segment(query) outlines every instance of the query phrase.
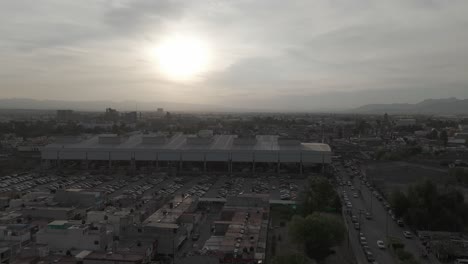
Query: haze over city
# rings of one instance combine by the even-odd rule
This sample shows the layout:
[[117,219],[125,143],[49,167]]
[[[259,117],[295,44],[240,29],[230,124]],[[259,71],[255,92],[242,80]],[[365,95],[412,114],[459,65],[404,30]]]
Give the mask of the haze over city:
[[0,263],[19,264],[372,264],[468,264],[468,0],[32,0],[4,0],[0,2]]
[[300,1],[145,1],[141,0],[65,1],[34,1],[16,0],[1,2],[0,10],[0,98],[23,98],[80,101],[156,101],[210,105],[235,108],[282,110],[311,110],[346,109],[372,103],[415,103],[429,98],[468,97],[468,30],[468,2],[463,0],[439,1],[412,0]]

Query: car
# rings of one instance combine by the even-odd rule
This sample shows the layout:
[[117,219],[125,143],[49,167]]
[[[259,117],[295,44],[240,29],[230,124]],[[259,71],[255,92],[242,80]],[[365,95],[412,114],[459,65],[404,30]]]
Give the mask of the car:
[[200,238],[200,234],[198,233],[194,233],[192,236],[192,241],[196,241]]
[[358,218],[354,215],[353,215],[351,220],[352,220],[353,223],[357,223],[358,222]]
[[354,227],[356,230],[360,230],[360,224],[358,223],[354,223]]
[[367,244],[367,243],[364,245],[362,245],[362,248],[364,252],[370,251],[370,248]]
[[375,261],[375,257],[373,255],[371,251],[365,251],[365,255],[366,255],[368,261],[371,262]]
[[366,236],[361,235],[363,236],[360,236],[360,243],[363,244],[361,243],[366,242],[367,245],[367,241],[365,237]]
[[383,249],[387,248],[386,247],[385,243],[381,240],[377,240],[377,243],[376,241],[378,248]]
[[372,215],[368,212],[366,212],[365,217],[366,219],[371,220],[372,219]]
[[354,193],[353,196],[354,198],[358,198],[359,197],[357,193]]
[[403,231],[403,234],[405,238],[410,239],[413,237],[412,233],[409,231]]
[[400,219],[399,220],[398,218],[397,223],[400,227],[403,227],[404,226],[404,222]]

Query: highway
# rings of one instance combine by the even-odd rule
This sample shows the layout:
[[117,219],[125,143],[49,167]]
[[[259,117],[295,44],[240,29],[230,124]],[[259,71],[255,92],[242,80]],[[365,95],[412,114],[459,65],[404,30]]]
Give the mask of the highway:
[[[383,249],[379,249],[377,245],[377,240],[383,240],[387,245],[390,237],[399,239],[405,245],[405,249],[413,254],[414,257],[422,263],[428,263],[437,264],[439,263],[435,257],[430,255],[429,258],[423,258],[421,255],[423,247],[419,239],[414,235],[412,239],[408,239],[403,236],[404,227],[400,227],[391,217],[385,208],[382,202],[372,195],[372,191],[360,181],[359,177],[354,177],[354,180],[351,179],[343,166],[337,166],[340,170],[339,174],[345,183],[349,180],[353,186],[339,186],[338,191],[341,197],[343,196],[343,189],[347,194],[348,198],[352,205],[352,215],[355,215],[360,223],[361,231],[355,230],[354,225],[351,220],[351,216],[345,214],[345,220],[349,228],[349,241],[356,256],[358,263],[368,263],[367,259],[359,242],[359,233],[363,233],[366,238],[368,245],[376,260],[376,263],[385,264],[398,263],[394,254],[389,248]],[[368,220],[365,216],[366,211],[372,214],[372,219]],[[354,193],[361,194],[356,198],[352,197]],[[346,203],[344,202],[344,209],[346,212]]]

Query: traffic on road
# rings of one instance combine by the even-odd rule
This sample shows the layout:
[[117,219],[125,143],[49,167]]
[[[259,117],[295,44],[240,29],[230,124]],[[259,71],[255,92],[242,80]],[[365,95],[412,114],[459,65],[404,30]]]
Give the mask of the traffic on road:
[[348,229],[348,244],[355,253],[358,263],[397,263],[395,253],[391,248],[390,244],[396,242],[404,245],[405,250],[413,254],[414,257],[422,263],[440,263],[434,256],[428,255],[424,247],[421,243],[405,225],[402,219],[397,219],[393,213],[391,206],[366,177],[358,165],[350,161],[345,161],[335,164],[335,178],[337,185],[337,189],[342,199],[344,220]]

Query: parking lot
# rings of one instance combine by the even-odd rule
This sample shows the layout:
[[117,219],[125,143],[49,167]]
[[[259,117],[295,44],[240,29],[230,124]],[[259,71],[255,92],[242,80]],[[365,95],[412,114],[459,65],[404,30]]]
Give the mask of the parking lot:
[[253,178],[246,178],[242,177],[232,178],[222,174],[213,185],[211,189],[209,189],[204,197],[211,198],[225,198],[228,196],[232,196],[246,194],[266,194],[270,195],[270,199],[277,200],[296,200],[300,191],[302,191],[305,181],[304,179],[291,179],[286,175],[282,175],[278,176],[276,175]]

